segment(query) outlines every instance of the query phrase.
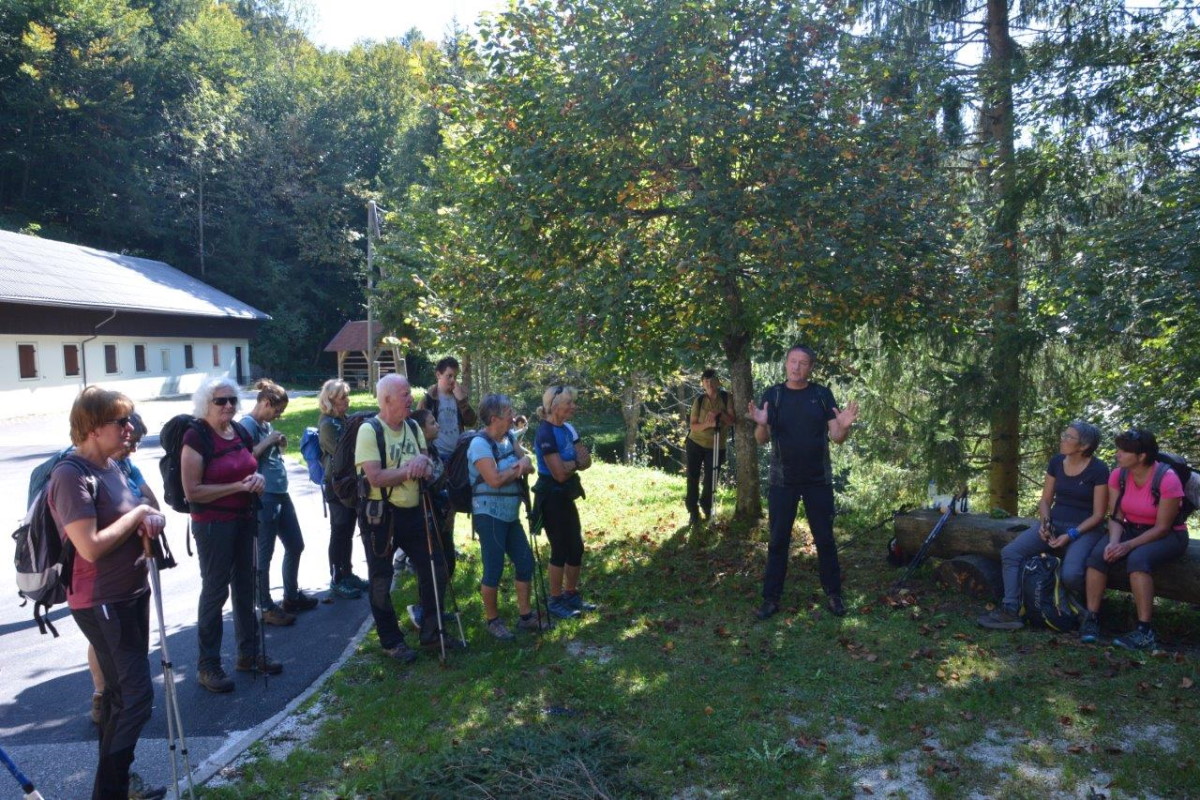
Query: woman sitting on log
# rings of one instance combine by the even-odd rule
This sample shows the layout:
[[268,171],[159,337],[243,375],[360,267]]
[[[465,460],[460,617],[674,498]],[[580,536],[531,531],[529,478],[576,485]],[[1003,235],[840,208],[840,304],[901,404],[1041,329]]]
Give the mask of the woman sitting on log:
[[1019,612],[1022,567],[1027,559],[1040,553],[1066,548],[1062,558],[1062,579],[1067,588],[1081,597],[1084,591],[1086,562],[1095,545],[1103,538],[1105,530],[1103,525],[1107,504],[1109,470],[1094,454],[1099,441],[1099,430],[1091,424],[1077,420],[1072,422],[1060,436],[1060,452],[1050,459],[1046,471],[1042,495],[1038,505],[1039,524],[1028,528],[1002,549],[1001,555],[1004,595],[1001,607],[978,618],[978,624],[989,629],[1014,630],[1024,627]]
[[1098,614],[1111,566],[1124,560],[1138,616],[1137,628],[1125,636],[1114,639],[1114,645],[1134,650],[1155,650],[1157,646],[1151,623],[1154,594],[1152,572],[1156,567],[1185,553],[1188,546],[1188,528],[1178,517],[1184,492],[1178,476],[1166,465],[1157,463],[1159,449],[1155,436],[1147,430],[1132,429],[1116,437],[1116,467],[1109,476],[1110,504],[1107,537],[1095,545],[1088,559],[1086,583],[1087,607],[1081,625],[1081,642],[1090,643],[1099,639]]

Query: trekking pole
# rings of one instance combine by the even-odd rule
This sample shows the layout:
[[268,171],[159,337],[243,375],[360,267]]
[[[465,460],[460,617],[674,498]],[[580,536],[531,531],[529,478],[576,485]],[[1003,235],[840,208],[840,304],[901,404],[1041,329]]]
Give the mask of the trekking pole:
[[[467,645],[461,618],[461,612],[458,601],[457,593],[450,575],[448,563],[443,545],[443,568],[445,572],[446,590],[453,607],[453,613],[455,617],[459,633],[459,639],[464,649]],[[430,492],[426,490],[421,493],[423,507],[422,508],[426,522],[427,530],[432,525],[432,537],[441,543],[441,529],[435,513],[436,507]]]
[[187,786],[187,796],[194,799],[194,790],[187,744],[183,729],[176,691],[173,666],[169,653],[163,608],[160,575],[158,561],[154,554],[151,540],[147,537],[144,541],[145,555],[158,619],[160,660],[163,673],[164,691],[164,710],[167,722],[171,772],[175,799],[179,800],[179,780],[177,758],[177,745],[182,758]]
[[966,498],[967,490],[963,489],[961,493],[953,495],[949,505],[922,544],[905,573],[891,588],[890,593],[894,593],[900,589],[925,559],[933,543],[940,534],[949,519],[955,512],[957,505]]
[[[266,660],[266,647],[265,624],[263,617],[263,602],[259,577],[260,569],[259,544],[261,534],[256,516],[253,538],[252,555],[252,562],[254,578],[253,601],[255,609],[255,621],[258,632],[256,654],[254,658],[253,671],[256,680],[261,671],[264,678],[264,691],[269,685],[269,677],[266,672],[259,669],[260,665]],[[251,502],[257,516],[257,509],[261,507],[261,497]]]
[[543,522],[540,506],[536,506],[539,514],[534,518],[533,507],[528,505],[528,498],[526,494],[527,510],[527,517],[531,547],[535,561],[534,592],[535,610],[540,620],[544,620],[548,626],[553,624],[548,608],[548,598],[546,592],[545,578],[537,539],[542,529]]
[[440,650],[440,662],[445,665],[447,656],[441,602],[437,586],[437,574],[435,570],[433,533],[429,515],[424,504],[429,503],[428,497],[429,491],[422,480],[420,494],[424,501],[422,512],[424,518],[429,564],[430,579],[434,596],[437,628]]
[[711,493],[710,498],[709,520],[710,526],[715,518],[715,513],[720,460],[721,435],[720,421],[718,416],[717,426],[714,430],[714,438],[713,459],[711,479]]
[[24,793],[24,800],[44,800],[43,796],[38,792],[31,781],[22,772],[4,749],[0,746],[0,758],[13,776],[20,785]]

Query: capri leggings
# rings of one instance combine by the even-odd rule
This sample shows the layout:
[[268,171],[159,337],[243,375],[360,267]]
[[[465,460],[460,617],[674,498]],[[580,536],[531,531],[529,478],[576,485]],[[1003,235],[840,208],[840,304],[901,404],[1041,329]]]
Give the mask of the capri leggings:
[[494,589],[498,587],[503,570],[506,555],[511,559],[514,566],[514,577],[517,582],[530,582],[534,569],[532,550],[519,520],[504,521],[487,514],[474,514],[473,518],[474,526],[479,539],[483,568],[482,585]]
[[[1135,548],[1129,552],[1125,559],[1127,573],[1137,572],[1152,573],[1155,568],[1184,554],[1188,546],[1188,532],[1184,530],[1173,530],[1165,536],[1152,542]],[[1089,567],[1107,574],[1111,565],[1104,560],[1104,551],[1109,541],[1106,535],[1093,548],[1087,562]],[[1139,535],[1150,527],[1147,526],[1126,525],[1120,541],[1126,541]]]
[[551,548],[549,561],[551,565],[559,568],[566,566],[577,567],[581,565],[584,550],[579,515],[574,501],[561,492],[547,492],[542,502],[543,523]]

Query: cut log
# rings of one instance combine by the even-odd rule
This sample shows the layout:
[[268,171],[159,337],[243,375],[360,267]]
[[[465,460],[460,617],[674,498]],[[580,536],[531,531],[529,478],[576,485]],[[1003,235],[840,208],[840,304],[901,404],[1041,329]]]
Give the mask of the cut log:
[[[929,551],[929,555],[946,559],[973,554],[999,561],[1001,549],[1021,532],[1038,522],[1035,518],[1012,517],[998,520],[981,514],[952,515]],[[1200,605],[1200,541],[1192,539],[1187,551],[1181,558],[1162,566],[1153,575],[1156,596]],[[895,516],[894,529],[898,544],[908,556],[916,553],[941,516],[937,510],[929,509],[905,513]],[[1109,574],[1109,588],[1129,591],[1128,577],[1122,564],[1114,567]]]
[[934,571],[935,578],[940,585],[962,592],[980,600],[997,601],[1003,598],[1003,583],[999,561],[978,554],[967,554],[942,561]]

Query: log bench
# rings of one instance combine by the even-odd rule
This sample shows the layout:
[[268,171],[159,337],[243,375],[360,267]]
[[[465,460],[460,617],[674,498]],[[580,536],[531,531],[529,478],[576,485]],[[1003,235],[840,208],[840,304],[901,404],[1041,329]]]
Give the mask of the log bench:
[[[1021,532],[1037,522],[1036,518],[1016,517],[998,519],[976,514],[952,515],[930,549],[929,555],[945,559],[934,571],[939,583],[960,589],[982,599],[999,599],[1002,595],[1002,580],[1000,576],[1000,550]],[[1200,541],[1191,539],[1186,554],[1158,569],[1153,576],[1156,596],[1200,605]],[[894,529],[897,542],[907,558],[915,555],[941,516],[936,509],[926,509],[896,515]],[[1108,588],[1129,591],[1129,582],[1123,563],[1110,570]]]

